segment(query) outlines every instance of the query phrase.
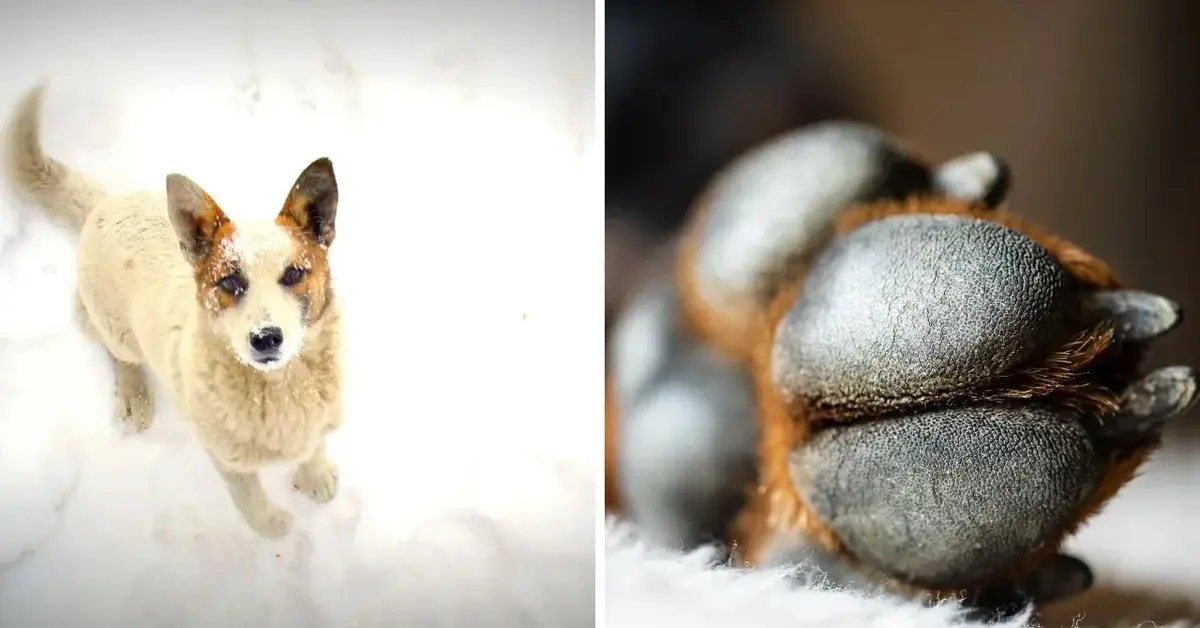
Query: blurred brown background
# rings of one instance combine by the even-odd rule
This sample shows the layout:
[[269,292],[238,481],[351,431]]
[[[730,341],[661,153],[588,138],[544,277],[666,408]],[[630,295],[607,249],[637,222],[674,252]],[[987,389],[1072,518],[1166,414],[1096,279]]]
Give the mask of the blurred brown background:
[[[855,118],[869,121],[907,139],[928,158],[941,159],[973,150],[990,150],[1008,159],[1015,176],[1011,207],[1105,258],[1130,284],[1175,298],[1192,317],[1157,347],[1153,362],[1200,364],[1200,286],[1192,277],[1200,262],[1200,94],[1200,77],[1193,67],[1200,54],[1200,3],[1183,0],[815,0],[720,2],[713,0],[610,0],[606,4],[606,131],[608,219],[608,300],[615,313],[646,252],[673,232],[693,195],[720,165],[753,143],[788,128],[826,118]],[[1197,614],[1179,599],[1155,601],[1155,594],[1099,589],[1085,601],[1055,609],[1051,623],[1069,622],[1074,613],[1088,609],[1087,625],[1100,625],[1128,612],[1131,622]],[[1180,500],[1197,501],[1200,477],[1176,478]],[[1173,436],[1189,432],[1200,448],[1200,413],[1192,413]],[[1196,545],[1179,550],[1193,555]]]
[[[665,51],[637,50],[630,62],[641,74],[614,87],[610,70],[606,138],[609,210],[609,301],[619,303],[643,251],[677,225],[693,195],[720,165],[750,145],[792,126],[835,117],[863,118],[911,141],[928,158],[939,159],[974,150],[989,150],[1006,157],[1015,173],[1011,207],[1085,246],[1109,262],[1129,283],[1176,298],[1187,312],[1200,312],[1200,282],[1193,282],[1193,268],[1200,267],[1200,105],[1200,3],[1187,1],[1061,0],[797,0],[773,2],[696,0],[625,0],[608,3],[608,64],[615,65],[625,39],[611,31],[624,22],[704,23],[690,28],[637,25]],[[1159,347],[1156,359],[1185,362],[1200,356],[1200,324],[1185,324]]]

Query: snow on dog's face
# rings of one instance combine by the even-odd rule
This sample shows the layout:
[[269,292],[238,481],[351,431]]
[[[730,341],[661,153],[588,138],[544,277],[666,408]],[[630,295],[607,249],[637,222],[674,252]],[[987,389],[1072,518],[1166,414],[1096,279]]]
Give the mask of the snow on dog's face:
[[198,300],[209,317],[214,331],[224,338],[239,360],[257,369],[268,372],[284,367],[302,348],[309,325],[321,318],[332,296],[327,250],[333,239],[338,193],[331,161],[324,157],[313,162],[299,175],[274,222],[234,224],[200,186],[181,174],[169,174],[166,181],[170,219],[180,239],[181,249],[194,268]]

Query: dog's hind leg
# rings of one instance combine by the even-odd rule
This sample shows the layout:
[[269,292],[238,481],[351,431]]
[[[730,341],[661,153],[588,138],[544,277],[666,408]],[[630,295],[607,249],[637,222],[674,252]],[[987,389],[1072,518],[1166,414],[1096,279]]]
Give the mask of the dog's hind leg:
[[[124,360],[116,355],[107,341],[96,327],[81,299],[76,297],[76,316],[86,335],[105,346],[113,361],[115,369],[116,393],[116,409],[123,422],[140,432],[148,428],[152,421],[154,409],[153,397],[150,392],[144,371],[140,365],[134,362]],[[123,357],[133,357],[131,354]]]
[[292,529],[293,521],[292,514],[272,503],[267,496],[257,473],[248,473],[230,470],[214,458],[214,462],[235,505],[250,528],[263,537],[276,538],[284,536]]

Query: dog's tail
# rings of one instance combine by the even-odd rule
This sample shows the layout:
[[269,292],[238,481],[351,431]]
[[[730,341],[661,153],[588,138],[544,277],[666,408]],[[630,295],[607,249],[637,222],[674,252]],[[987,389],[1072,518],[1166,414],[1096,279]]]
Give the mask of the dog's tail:
[[68,221],[76,229],[81,228],[89,212],[104,199],[105,194],[100,187],[44,152],[40,137],[40,125],[42,98],[45,86],[40,84],[29,90],[18,102],[3,137],[4,149],[4,172],[9,185],[19,194],[41,205],[57,218]]

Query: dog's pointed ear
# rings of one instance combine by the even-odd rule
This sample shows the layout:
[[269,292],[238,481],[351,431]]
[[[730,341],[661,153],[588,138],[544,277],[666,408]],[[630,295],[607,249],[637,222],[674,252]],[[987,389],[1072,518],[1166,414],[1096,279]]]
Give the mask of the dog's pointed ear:
[[169,174],[166,178],[166,187],[169,218],[177,234],[181,249],[189,261],[195,263],[202,259],[209,253],[221,234],[230,223],[229,219],[212,198],[197,184],[182,174]]
[[300,174],[288,195],[283,208],[276,221],[282,224],[292,224],[313,235],[320,246],[327,247],[332,243],[335,233],[335,223],[338,201],[338,189],[331,159],[322,157],[313,162]]

